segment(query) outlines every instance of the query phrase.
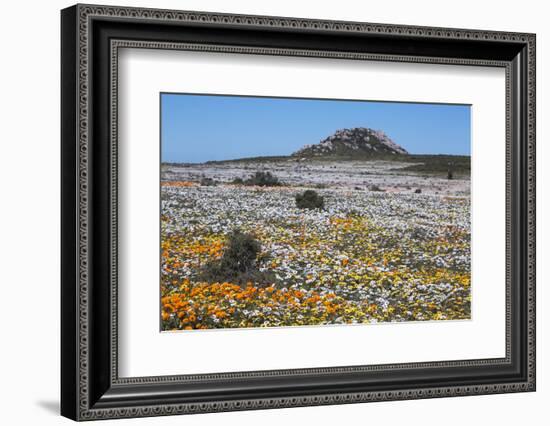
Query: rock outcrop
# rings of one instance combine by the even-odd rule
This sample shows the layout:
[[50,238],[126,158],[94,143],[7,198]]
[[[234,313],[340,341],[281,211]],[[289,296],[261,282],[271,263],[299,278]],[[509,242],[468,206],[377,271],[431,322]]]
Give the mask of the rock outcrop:
[[406,155],[409,153],[390,138],[382,131],[362,127],[360,128],[344,129],[338,130],[332,135],[321,141],[318,144],[306,145],[291,155],[298,157],[319,157],[323,156],[332,157],[356,157],[389,155]]

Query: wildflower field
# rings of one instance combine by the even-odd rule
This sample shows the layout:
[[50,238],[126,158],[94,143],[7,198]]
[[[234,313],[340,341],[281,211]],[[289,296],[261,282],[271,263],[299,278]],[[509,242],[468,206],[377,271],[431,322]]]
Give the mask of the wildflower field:
[[[306,165],[286,162],[175,166],[163,166],[161,188],[161,325],[163,331],[219,328],[293,326],[434,320],[461,320],[470,318],[470,212],[469,177],[451,180],[407,172],[400,173],[397,165],[386,162],[354,164],[350,161]],[[222,259],[228,248],[228,236],[236,230],[259,243],[250,280],[232,281],[206,279],[205,269]],[[245,177],[259,168],[270,169],[282,182],[276,186],[259,186],[235,183],[234,177]],[[297,208],[296,196],[308,189],[314,189],[324,204],[321,208]]]

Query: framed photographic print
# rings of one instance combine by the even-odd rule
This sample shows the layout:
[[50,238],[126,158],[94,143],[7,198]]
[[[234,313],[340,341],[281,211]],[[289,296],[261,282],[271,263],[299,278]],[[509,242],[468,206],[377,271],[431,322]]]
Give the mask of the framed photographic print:
[[531,34],[86,5],[78,5],[62,10],[62,415],[77,420],[84,420],[529,391],[535,391],[535,36]]

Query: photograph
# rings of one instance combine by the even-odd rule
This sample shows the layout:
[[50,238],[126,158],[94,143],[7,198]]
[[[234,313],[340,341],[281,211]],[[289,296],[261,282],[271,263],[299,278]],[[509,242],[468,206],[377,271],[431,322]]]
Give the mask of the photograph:
[[239,328],[368,324],[391,322],[471,320],[471,225],[470,174],[471,136],[470,105],[166,93],[160,93],[160,127],[160,311],[162,331]]

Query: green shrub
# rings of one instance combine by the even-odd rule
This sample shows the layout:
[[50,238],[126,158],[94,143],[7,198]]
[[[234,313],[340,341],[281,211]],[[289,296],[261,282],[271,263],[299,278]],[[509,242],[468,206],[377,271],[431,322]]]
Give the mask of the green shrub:
[[312,190],[307,190],[302,193],[297,194],[295,198],[296,202],[296,207],[304,209],[320,209],[324,208],[324,198],[317,193],[316,191]]
[[201,177],[200,185],[203,186],[214,186],[218,183],[213,179],[208,177],[203,177],[202,179]]
[[268,171],[266,172],[262,171],[258,171],[243,182],[244,184],[254,186],[280,186],[281,184],[278,178]]
[[261,243],[251,235],[244,233],[239,230],[234,230],[227,236],[226,245],[221,258],[206,264],[198,278],[210,282],[229,282],[242,285],[252,282],[256,284],[273,284],[276,280],[273,273],[263,272],[258,269],[257,260],[261,250]]
[[375,192],[384,192],[384,190],[377,185],[375,184],[374,184],[369,187],[369,189],[370,191]]
[[236,272],[245,272],[254,266],[257,257],[261,249],[260,243],[252,235],[244,233],[239,230],[234,230],[227,238],[226,248],[221,259],[223,266]]

